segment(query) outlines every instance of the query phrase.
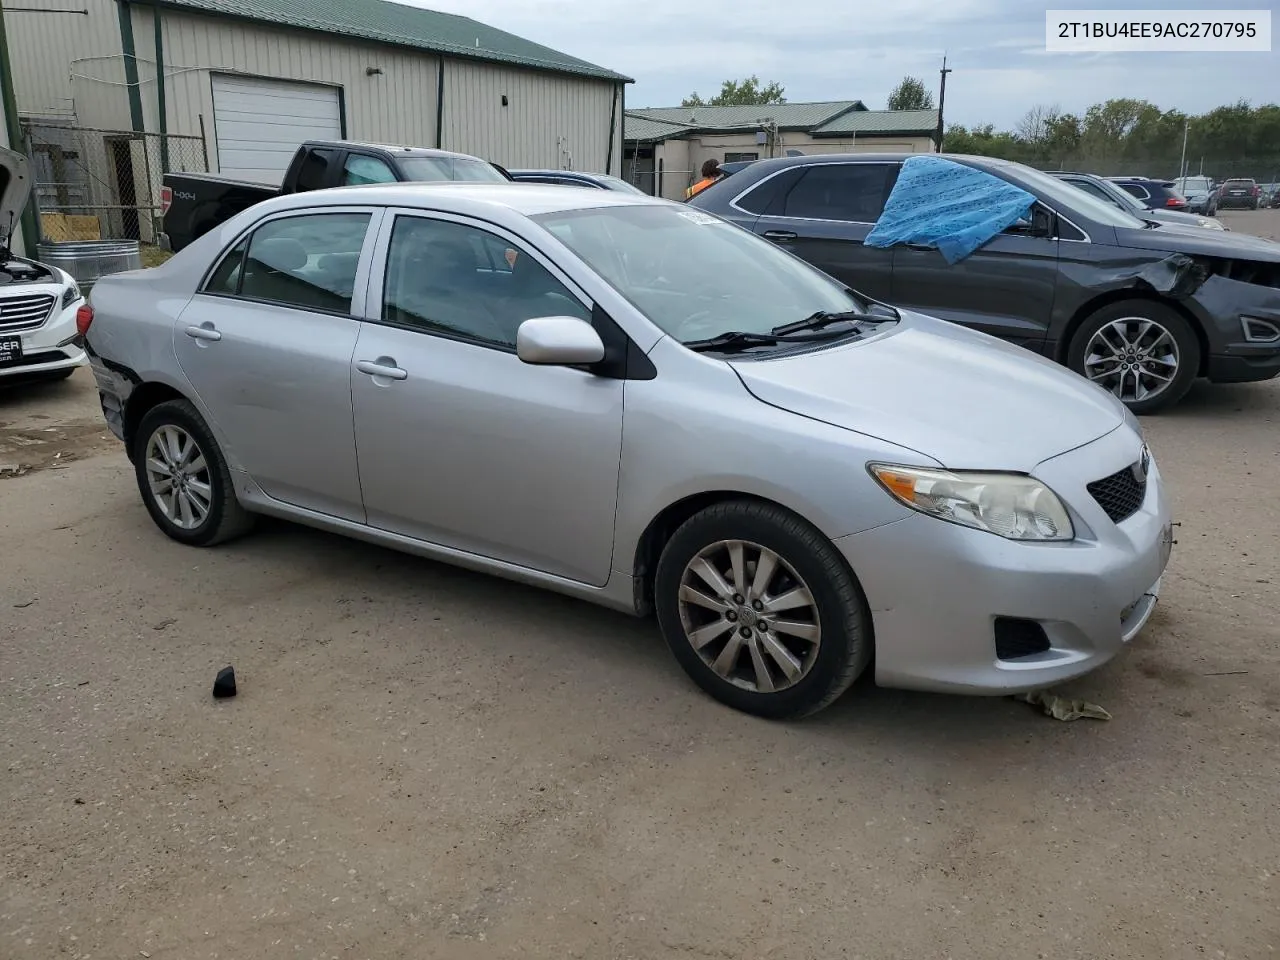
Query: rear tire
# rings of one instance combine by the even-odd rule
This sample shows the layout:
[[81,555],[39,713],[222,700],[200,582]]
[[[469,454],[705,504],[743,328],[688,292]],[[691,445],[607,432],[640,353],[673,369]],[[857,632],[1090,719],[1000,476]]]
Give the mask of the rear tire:
[[1117,396],[1135,414],[1150,414],[1167,409],[1183,398],[1198,375],[1202,353],[1199,339],[1187,320],[1170,306],[1151,300],[1133,299],[1110,304],[1090,315],[1076,331],[1068,347],[1067,366]]
[[711,696],[736,709],[770,719],[798,718],[817,712],[834,702],[864,671],[872,655],[872,633],[867,604],[861,590],[830,540],[808,523],[777,506],[740,499],[711,506],[682,524],[664,547],[655,575],[655,604],[662,633],[677,660],[693,680]]
[[229,467],[209,428],[194,406],[186,400],[171,400],[156,405],[142,417],[135,435],[134,463],[139,492],[154,522],[167,536],[186,545],[204,547],[224,542],[250,531],[255,519],[236,499]]

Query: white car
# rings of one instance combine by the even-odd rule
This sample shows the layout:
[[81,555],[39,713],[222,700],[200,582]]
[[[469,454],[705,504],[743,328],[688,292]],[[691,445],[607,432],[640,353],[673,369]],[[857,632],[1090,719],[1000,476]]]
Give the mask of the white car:
[[10,235],[29,197],[31,184],[26,157],[11,150],[0,148],[0,384],[17,379],[26,381],[65,378],[87,362],[77,324],[77,312],[85,301],[73,277],[58,268],[14,256],[8,246]]

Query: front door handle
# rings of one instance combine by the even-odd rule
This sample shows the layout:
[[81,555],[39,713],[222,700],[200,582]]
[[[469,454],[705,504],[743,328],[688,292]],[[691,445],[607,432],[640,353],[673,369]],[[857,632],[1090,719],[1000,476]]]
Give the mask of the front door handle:
[[187,336],[191,337],[198,340],[209,341],[220,341],[222,337],[221,333],[215,329],[211,322],[206,321],[204,324],[188,326],[185,331]]
[[773,230],[763,232],[762,236],[766,239],[777,242],[790,242],[797,239],[797,234],[789,231]]
[[363,360],[356,363],[357,370],[372,377],[400,381],[406,380],[408,375],[404,369],[398,367],[394,359],[389,357],[379,357],[376,361]]

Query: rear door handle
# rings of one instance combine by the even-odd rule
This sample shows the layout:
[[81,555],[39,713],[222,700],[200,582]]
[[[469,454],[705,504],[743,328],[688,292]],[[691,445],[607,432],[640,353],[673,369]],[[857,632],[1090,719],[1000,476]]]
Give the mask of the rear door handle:
[[356,363],[357,370],[372,377],[400,381],[407,380],[407,371],[397,366],[395,360],[389,357],[381,357],[374,361],[363,360]]
[[206,322],[204,324],[188,326],[185,331],[188,336],[194,339],[208,341],[220,341],[222,337],[221,333],[215,329],[212,323]]
[[771,230],[763,232],[762,236],[766,239],[777,242],[790,242],[797,239],[797,234],[789,231]]

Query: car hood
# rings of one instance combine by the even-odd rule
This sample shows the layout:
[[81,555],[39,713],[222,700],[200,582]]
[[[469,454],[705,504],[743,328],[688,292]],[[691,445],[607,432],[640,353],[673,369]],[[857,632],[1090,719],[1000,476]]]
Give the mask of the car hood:
[[1121,246],[1165,252],[1235,259],[1245,258],[1253,260],[1280,263],[1280,243],[1234,231],[1220,231],[1203,228],[1184,229],[1180,226],[1174,229],[1117,229],[1117,241]]
[[30,182],[27,157],[8,148],[0,147],[0,248],[7,248],[10,236],[26,205],[30,192]]
[[903,311],[901,322],[868,339],[800,355],[774,359],[729,359],[748,390],[759,400],[794,413],[912,449],[949,468],[1029,472],[1039,463],[1110,433],[1125,422],[1127,412],[1118,400],[1078,375],[1030,351],[943,321]]
[[1145,213],[1146,217],[1157,221],[1166,226],[1173,226],[1200,229],[1206,229],[1200,222],[1211,218],[1201,214],[1194,214],[1168,210],[1150,210]]

